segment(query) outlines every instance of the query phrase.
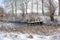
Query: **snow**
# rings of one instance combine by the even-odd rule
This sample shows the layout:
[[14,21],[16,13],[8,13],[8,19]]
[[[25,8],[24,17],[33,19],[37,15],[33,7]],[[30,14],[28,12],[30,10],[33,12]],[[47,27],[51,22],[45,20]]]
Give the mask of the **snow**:
[[56,34],[55,36],[55,34],[50,36],[41,35],[35,34],[30,34],[34,37],[32,38],[28,38],[29,35],[31,35],[26,33],[24,34],[17,32],[9,32],[11,33],[5,32],[0,32],[0,40],[59,40],[60,38],[60,34]]
[[[44,35],[32,34],[31,34],[33,37],[34,38],[30,38],[27,36],[31,35],[26,33],[24,34],[23,34],[19,32],[0,32],[0,40],[60,40],[60,33],[58,32],[56,32],[52,35],[48,36]],[[10,29],[8,28],[13,28],[17,26],[12,23],[6,23],[0,22],[0,29],[2,26],[8,30]],[[45,20],[47,21],[49,19],[50,20],[48,16],[47,20],[46,17],[41,18],[43,17],[40,18],[44,21]],[[20,24],[19,23],[19,25],[20,25]],[[25,26],[25,25],[24,24],[24,26]],[[3,30],[3,29],[2,28],[2,30]],[[44,19],[44,18],[45,18],[45,19]]]
[[[0,33],[0,40],[46,40],[46,37],[41,36],[40,38],[39,35],[33,35],[34,38],[30,39],[29,37],[28,39],[28,34],[24,34],[18,33],[2,33],[4,32]],[[48,39],[47,38],[47,40],[48,40]]]

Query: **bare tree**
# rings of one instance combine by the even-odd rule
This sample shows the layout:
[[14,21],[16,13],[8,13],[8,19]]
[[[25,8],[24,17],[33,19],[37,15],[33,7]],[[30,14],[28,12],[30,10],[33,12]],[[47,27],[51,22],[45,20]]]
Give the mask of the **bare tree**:
[[60,0],[58,0],[59,2],[59,16],[60,14]]
[[52,0],[49,0],[50,8],[50,15],[51,21],[54,21],[54,14],[56,9],[53,3],[52,4]]
[[44,0],[42,0],[42,13],[44,16],[44,8],[43,3],[44,5]]
[[11,4],[12,9],[12,13],[14,13],[13,6],[13,1]]
[[4,9],[5,8],[0,7],[0,17],[3,17]]
[[11,9],[13,16],[14,14],[14,1],[12,1],[11,4]]
[[[56,7],[57,9],[55,2],[54,4],[53,0],[48,0],[48,3],[47,2],[43,4],[45,4],[44,6],[48,8],[50,15],[51,21],[54,21],[54,14],[56,10]],[[47,3],[47,4],[46,4],[46,3]]]
[[26,7],[26,15],[27,13],[27,12],[29,0],[27,0],[25,1]]
[[24,15],[25,9],[24,5],[25,7],[24,2],[23,0],[21,5],[22,7],[22,11]]
[[38,13],[38,0],[36,0],[37,2],[37,15]]
[[3,0],[4,2],[4,4],[5,10],[10,9],[10,6],[11,0]]
[[22,2],[20,6],[23,14],[22,13],[22,17],[24,17],[25,11],[25,5],[23,4],[25,4],[24,0],[22,0]]
[[17,17],[17,0],[14,0],[15,6],[15,13]]
[[33,13],[33,0],[32,0],[31,5],[31,13]]
[[25,5],[26,3],[26,15],[27,13],[27,7],[28,5],[27,0],[26,0]]

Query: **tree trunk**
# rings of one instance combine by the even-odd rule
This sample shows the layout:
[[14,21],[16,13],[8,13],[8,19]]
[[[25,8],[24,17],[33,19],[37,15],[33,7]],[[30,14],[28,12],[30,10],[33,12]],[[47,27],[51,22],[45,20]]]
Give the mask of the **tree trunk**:
[[31,7],[31,13],[33,13],[33,0],[32,0]]
[[54,17],[53,12],[50,16],[52,22],[53,20],[54,22]]
[[27,8],[28,4],[27,6],[27,0],[26,1],[26,15],[27,13]]
[[38,13],[38,0],[36,0],[37,2],[37,15]]
[[49,7],[50,11],[50,15],[51,21],[54,21],[54,15],[55,9],[53,5],[51,0],[49,0],[50,8]]
[[11,5],[12,9],[12,13],[14,17],[14,9],[13,11],[14,7],[13,9],[13,3],[14,3],[13,1]]
[[22,17],[24,17],[25,11],[25,7],[24,9],[25,6],[23,2],[25,1],[23,0],[22,1],[22,7],[21,5],[22,9]]
[[15,13],[17,17],[17,0],[15,0]]
[[44,16],[44,11],[43,2],[44,4],[43,0],[42,1],[42,13]]
[[60,0],[59,1],[59,16],[60,14]]

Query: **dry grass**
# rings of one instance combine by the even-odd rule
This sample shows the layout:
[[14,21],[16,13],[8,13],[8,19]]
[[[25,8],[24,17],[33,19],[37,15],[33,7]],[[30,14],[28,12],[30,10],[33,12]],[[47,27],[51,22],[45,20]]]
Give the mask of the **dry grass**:
[[11,28],[5,29],[4,27],[0,28],[1,31],[5,31],[12,32],[17,32],[26,33],[30,34],[31,33],[37,34],[41,35],[39,34],[46,35],[51,35],[55,33],[56,32],[60,32],[60,26],[49,26],[45,25],[39,26],[41,25],[35,25],[37,26],[33,26],[21,27]]
[[24,32],[31,33],[41,34],[46,35],[51,35],[55,33],[53,32],[59,32],[60,30],[58,30],[60,27],[54,26],[48,26],[44,25],[46,26],[36,26],[32,27],[34,26],[30,27],[26,27],[19,29],[18,27],[17,31],[18,30],[24,33]]

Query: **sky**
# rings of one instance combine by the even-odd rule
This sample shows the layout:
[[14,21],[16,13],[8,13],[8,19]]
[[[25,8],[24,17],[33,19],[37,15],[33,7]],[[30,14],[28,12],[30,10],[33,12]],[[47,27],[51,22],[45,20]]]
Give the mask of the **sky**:
[[0,0],[0,6],[2,6],[2,0]]

